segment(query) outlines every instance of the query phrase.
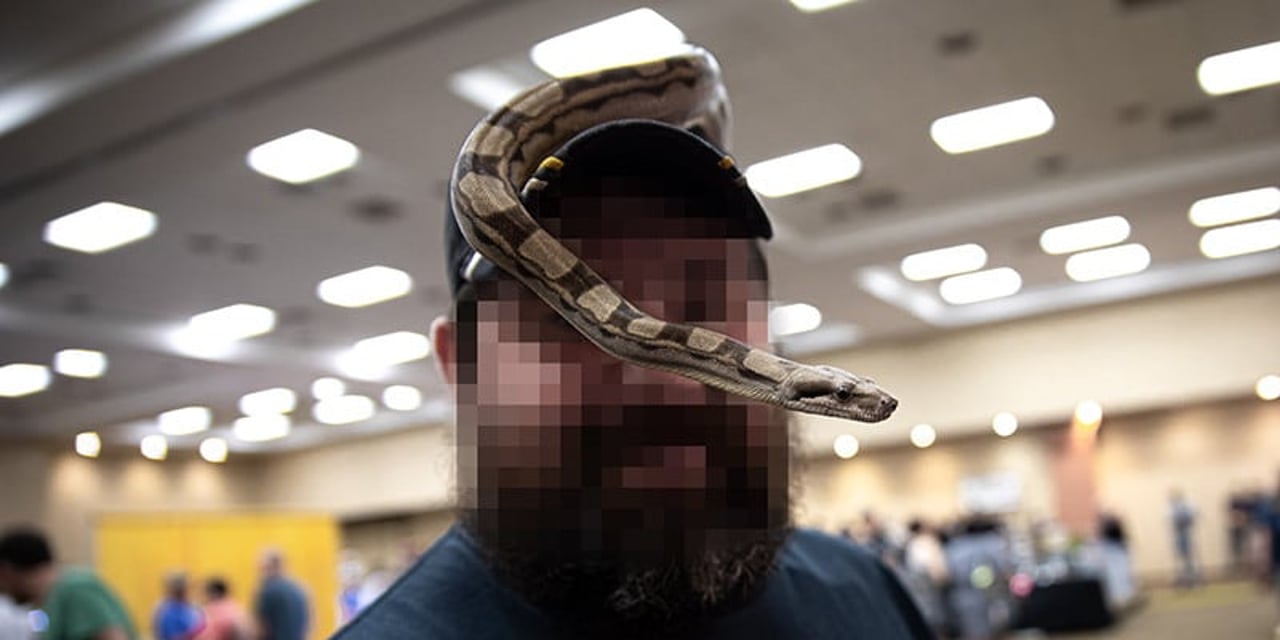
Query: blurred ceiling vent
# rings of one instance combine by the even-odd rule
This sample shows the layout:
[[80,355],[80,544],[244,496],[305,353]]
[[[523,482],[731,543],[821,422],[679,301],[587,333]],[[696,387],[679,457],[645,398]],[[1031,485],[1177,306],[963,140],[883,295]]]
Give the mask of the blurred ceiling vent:
[[380,224],[389,222],[401,217],[403,213],[403,208],[399,203],[384,197],[375,196],[356,201],[352,206],[352,213],[359,220],[372,224]]
[[1067,157],[1062,153],[1043,156],[1036,160],[1036,169],[1039,174],[1045,176],[1053,176],[1061,174],[1065,171],[1067,164]]
[[1138,124],[1147,119],[1150,113],[1150,109],[1145,103],[1139,102],[1132,102],[1120,106],[1117,110],[1117,120],[1123,125],[1133,125]]
[[64,272],[63,265],[55,260],[44,258],[37,258],[18,263],[12,266],[7,286],[17,290],[34,288],[61,280]]
[[972,31],[967,30],[944,34],[939,37],[937,42],[937,46],[940,53],[945,56],[960,56],[968,54],[975,50],[977,45],[977,35]]
[[901,199],[901,195],[898,191],[888,188],[878,188],[880,189],[869,190],[862,194],[860,200],[861,205],[864,210],[872,212],[878,212],[892,208],[898,205]]
[[1165,114],[1165,129],[1174,132],[1180,132],[1205,126],[1212,123],[1216,118],[1216,110],[1208,104],[1169,109]]
[[1168,5],[1178,4],[1182,0],[1117,0],[1118,5],[1123,9],[1127,11],[1138,11]]

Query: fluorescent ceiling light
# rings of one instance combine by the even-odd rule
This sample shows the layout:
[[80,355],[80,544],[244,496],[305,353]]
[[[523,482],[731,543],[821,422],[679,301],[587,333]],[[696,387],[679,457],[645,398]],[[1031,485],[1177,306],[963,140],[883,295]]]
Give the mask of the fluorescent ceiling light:
[[791,0],[791,3],[799,10],[810,13],[817,12],[825,10],[853,2],[855,0]]
[[360,359],[374,366],[384,367],[427,357],[431,352],[431,343],[425,335],[408,331],[400,331],[360,340],[354,345],[352,352]]
[[1188,214],[1190,222],[1197,227],[1209,227],[1245,221],[1268,216],[1280,212],[1280,188],[1272,186],[1206,198],[1196,201],[1191,207]]
[[351,168],[358,162],[360,155],[359,149],[349,141],[315,129],[307,128],[256,146],[248,153],[247,160],[250,167],[262,174],[292,184],[300,184],[320,179]]
[[509,75],[497,69],[488,67],[476,67],[452,74],[448,82],[450,91],[487,111],[493,111],[505,104],[527,87]]
[[317,288],[317,293],[321,300],[333,305],[351,308],[366,306],[403,296],[412,289],[412,282],[409,275],[404,271],[380,265],[376,265],[328,278],[320,282]]
[[1074,254],[1067,259],[1065,269],[1068,276],[1076,282],[1086,282],[1132,274],[1143,271],[1150,265],[1151,257],[1146,247],[1140,244],[1133,243],[1124,245],[1095,250]]
[[416,387],[405,385],[393,385],[385,389],[382,394],[382,401],[387,408],[399,411],[409,411],[416,410],[422,403],[422,394]]
[[239,411],[248,416],[254,416],[268,414],[281,414],[293,411],[296,406],[296,394],[290,389],[282,387],[277,387],[249,393],[241,397],[238,403]]
[[50,385],[51,377],[48,368],[43,365],[24,363],[16,363],[0,367],[0,397],[18,397],[42,391]]
[[90,431],[78,433],[75,439],[75,450],[78,455],[89,458],[95,458],[99,456],[102,446],[100,437],[96,432]]
[[2,262],[0,262],[0,288],[3,288],[7,282],[9,278],[9,270],[7,266]]
[[47,223],[44,229],[44,239],[47,243],[63,248],[91,254],[101,253],[150,236],[157,226],[156,215],[150,211],[113,202],[101,202],[62,216]]
[[211,463],[223,463],[227,460],[228,454],[228,445],[226,439],[215,437],[211,437],[202,441],[199,446],[199,454],[205,460]]
[[777,337],[793,335],[814,330],[822,323],[822,313],[814,306],[802,303],[777,306],[769,312],[769,326],[771,335]]
[[900,267],[903,276],[912,281],[924,281],[974,271],[983,268],[987,261],[987,253],[979,244],[969,243],[909,255],[902,259]]
[[1272,374],[1261,377],[1257,382],[1255,386],[1255,392],[1259,398],[1268,401],[1275,400],[1280,398],[1280,376]]
[[937,435],[935,430],[930,424],[917,424],[910,430],[910,441],[915,446],[922,449],[931,446],[936,440]]
[[946,152],[953,154],[969,152],[1019,141],[1045,134],[1053,128],[1055,120],[1054,114],[1046,102],[1038,97],[1029,97],[942,117],[932,123],[930,133],[935,143]]
[[940,295],[947,302],[954,305],[969,304],[1013,295],[1020,290],[1022,283],[1021,277],[1016,270],[1008,267],[1003,267],[989,270],[954,276],[942,281],[939,288]]
[[578,75],[593,71],[660,59],[689,49],[682,31],[651,8],[641,8],[555,36],[533,46],[530,55],[534,64],[552,76],[563,77]]
[[106,371],[108,364],[107,357],[101,352],[93,350],[79,349],[65,349],[56,353],[54,359],[54,368],[58,373],[66,376],[84,378],[98,378]]
[[313,397],[318,400],[322,400],[342,396],[346,390],[346,386],[344,382],[338,378],[328,377],[325,377],[314,380],[311,386],[311,392]]
[[347,424],[368,419],[374,415],[376,408],[374,402],[369,397],[358,395],[346,395],[340,397],[320,401],[313,407],[313,415],[318,422],[331,425]]
[[291,423],[289,416],[282,414],[261,414],[261,415],[241,417],[235,420],[232,430],[234,437],[245,442],[262,442],[282,438],[288,435],[290,431]]
[[209,408],[204,406],[189,406],[164,412],[158,415],[158,427],[161,433],[170,436],[179,436],[192,434],[207,430],[212,423],[212,414]]
[[143,456],[148,459],[158,461],[163,460],[167,457],[168,447],[166,438],[162,435],[153,434],[143,437],[140,444],[140,449]]
[[1209,258],[1222,258],[1269,250],[1280,247],[1280,219],[1268,219],[1212,229],[1204,232],[1199,243],[1202,254]]
[[1197,68],[1197,76],[1200,85],[1205,92],[1211,95],[1220,95],[1242,91],[1280,82],[1280,41],[1279,41],[1206,57]]
[[862,169],[862,162],[859,156],[843,144],[834,143],[797,152],[756,163],[747,168],[745,174],[752,189],[767,197],[775,198],[817,188],[851,179],[859,175]]
[[1018,420],[1014,414],[1007,412],[1002,412],[995,415],[992,421],[992,429],[1000,437],[1008,437],[1014,434],[1018,428]]
[[1131,230],[1130,224],[1124,216],[1113,215],[1049,228],[1042,232],[1040,238],[1040,247],[1048,254],[1057,255],[1101,247],[1122,242],[1128,238]]
[[835,439],[833,447],[836,455],[843,459],[848,459],[852,458],[858,453],[860,446],[858,441],[855,436],[848,434],[841,434]]
[[191,334],[212,342],[230,342],[263,334],[274,330],[276,315],[272,309],[256,305],[241,303],[224,307],[192,316],[188,323],[188,329]]

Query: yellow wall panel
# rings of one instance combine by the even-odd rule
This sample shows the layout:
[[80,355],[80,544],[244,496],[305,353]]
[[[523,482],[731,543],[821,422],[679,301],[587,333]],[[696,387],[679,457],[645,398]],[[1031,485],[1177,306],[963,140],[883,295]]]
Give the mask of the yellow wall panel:
[[312,614],[312,639],[330,636],[336,628],[337,568],[339,536],[337,524],[329,515],[255,512],[251,513],[174,513],[152,514],[124,513],[99,515],[95,529],[95,555],[97,572],[119,593],[142,634],[150,636],[152,611],[161,599],[164,575],[173,570],[183,570],[191,577],[193,602],[201,603],[203,581],[218,575],[228,581],[232,597],[249,612],[259,579],[258,562],[263,549],[280,548],[286,559],[285,572],[302,586],[309,596]]

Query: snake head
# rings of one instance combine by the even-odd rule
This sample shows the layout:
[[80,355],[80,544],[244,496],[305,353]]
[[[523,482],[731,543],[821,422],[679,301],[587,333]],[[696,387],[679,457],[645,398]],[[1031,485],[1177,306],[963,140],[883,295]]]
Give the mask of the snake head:
[[785,381],[788,407],[796,410],[866,422],[879,422],[889,417],[897,407],[898,401],[873,381],[830,366],[820,365],[798,369]]

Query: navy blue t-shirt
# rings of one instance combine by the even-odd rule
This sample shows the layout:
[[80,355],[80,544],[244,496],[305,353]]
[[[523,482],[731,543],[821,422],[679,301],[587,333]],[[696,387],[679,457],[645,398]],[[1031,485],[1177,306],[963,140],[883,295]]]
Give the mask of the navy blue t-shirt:
[[[743,607],[714,620],[702,638],[712,639],[775,638],[798,639],[838,638],[883,640],[933,638],[912,600],[889,569],[863,549],[843,539],[810,530],[797,530],[784,542],[764,590]],[[388,591],[334,637],[345,640],[430,638],[436,640],[538,638],[556,637],[551,620],[498,581],[484,562],[470,535],[455,525]]]

